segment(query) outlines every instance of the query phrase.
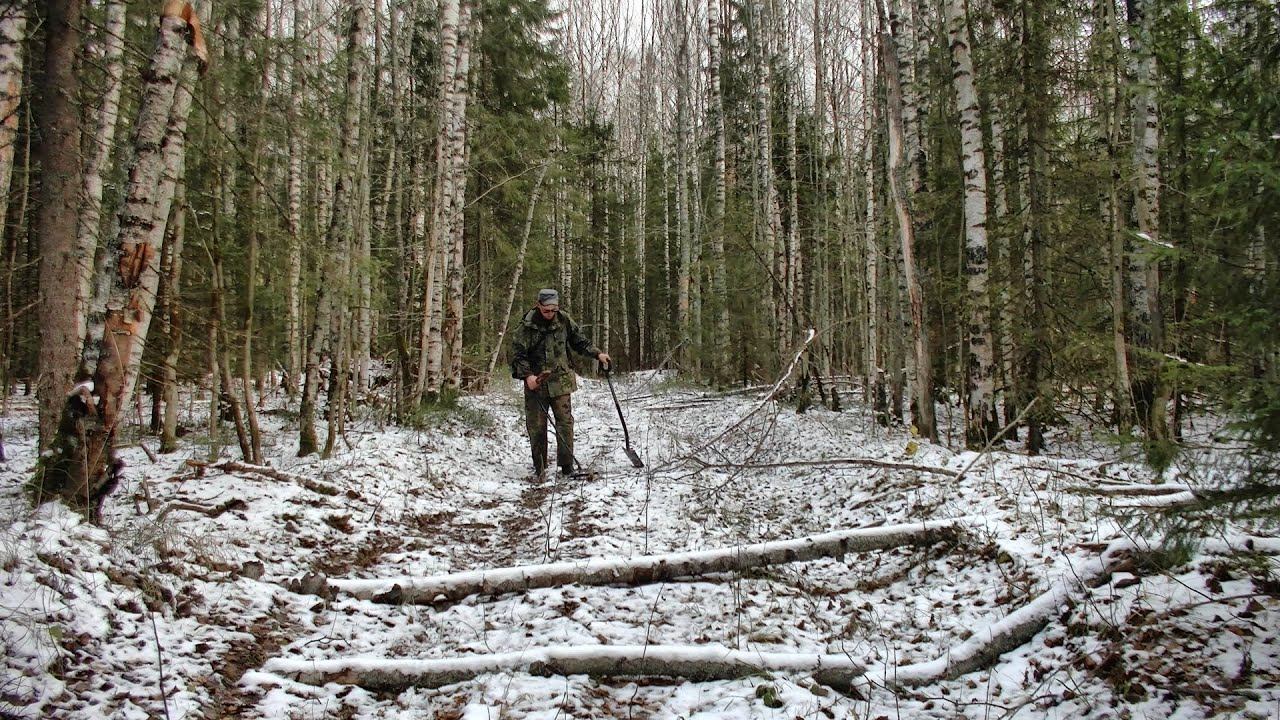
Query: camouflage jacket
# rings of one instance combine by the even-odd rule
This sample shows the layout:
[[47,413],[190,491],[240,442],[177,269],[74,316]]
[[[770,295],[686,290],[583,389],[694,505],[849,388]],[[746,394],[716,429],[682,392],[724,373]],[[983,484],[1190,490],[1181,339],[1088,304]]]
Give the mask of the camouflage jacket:
[[568,356],[570,349],[584,356],[595,358],[600,352],[582,332],[577,324],[561,310],[552,321],[544,321],[537,309],[533,308],[525,314],[520,324],[513,333],[511,368],[513,378],[522,380],[529,375],[536,375],[545,370],[550,370],[551,374],[546,384],[550,398],[572,393],[576,388],[576,377],[570,365]]

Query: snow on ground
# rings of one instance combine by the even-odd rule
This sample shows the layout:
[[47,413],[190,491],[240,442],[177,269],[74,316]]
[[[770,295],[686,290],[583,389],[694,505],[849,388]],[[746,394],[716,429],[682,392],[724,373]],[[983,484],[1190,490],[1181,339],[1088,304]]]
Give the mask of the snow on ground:
[[[34,467],[35,417],[31,399],[12,396],[2,429],[8,461],[0,464],[0,639],[5,657],[0,688],[0,717],[125,718],[708,718],[1280,717],[1280,577],[1274,525],[1226,526],[1190,557],[1162,570],[1149,552],[1125,555],[1101,585],[1083,590],[1074,581],[1108,545],[1144,545],[1137,518],[1155,517],[1168,495],[1140,496],[1122,491],[1136,485],[1198,483],[1228,463],[1183,465],[1159,478],[1077,427],[1057,430],[1052,446],[1070,455],[958,452],[877,426],[862,409],[796,411],[749,394],[713,396],[648,373],[616,380],[643,471],[630,467],[607,386],[586,378],[575,398],[579,459],[598,479],[530,478],[520,399],[513,387],[464,399],[460,410],[429,415],[420,430],[387,426],[377,402],[362,404],[332,459],[296,458],[294,420],[285,412],[264,412],[266,456],[281,478],[193,466],[189,461],[239,459],[234,442],[211,448],[198,400],[184,406],[187,434],[180,452],[151,461],[137,444],[123,452],[128,466],[97,527],[57,503],[30,510],[22,490]],[[839,530],[958,518],[967,530],[956,540],[630,587],[572,585],[433,605],[395,605],[291,592],[288,581],[315,572],[336,579],[424,576],[508,566],[725,548]],[[272,663],[448,659],[598,645],[720,648],[727,651],[840,655],[869,669],[852,687],[832,688],[796,672],[695,683],[673,678],[539,677],[517,669],[494,672],[434,689],[370,690],[344,684],[308,685],[272,671]],[[1037,602],[1051,609],[1046,628],[977,671],[906,687],[897,673],[944,667],[1017,610]],[[823,465],[796,462],[834,458],[878,461]],[[212,517],[189,505],[230,508]]]

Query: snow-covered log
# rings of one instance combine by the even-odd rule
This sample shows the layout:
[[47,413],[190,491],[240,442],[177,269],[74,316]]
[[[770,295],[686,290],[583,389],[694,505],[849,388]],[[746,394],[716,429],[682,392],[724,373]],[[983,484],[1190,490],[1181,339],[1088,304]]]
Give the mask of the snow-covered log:
[[744,464],[726,463],[710,463],[697,458],[691,458],[704,469],[741,469],[748,470],[799,467],[827,467],[847,465],[934,474],[952,478],[957,477],[957,472],[946,468],[906,463],[893,462],[871,458],[827,458],[811,460],[798,460],[769,463],[748,463]]
[[846,655],[736,651],[718,647],[650,646],[561,646],[531,649],[526,651],[429,660],[374,658],[353,658],[333,660],[271,659],[263,667],[264,671],[310,684],[343,683],[381,691],[396,691],[411,687],[434,688],[470,680],[481,674],[518,671],[540,676],[588,675],[595,677],[677,677],[697,681],[736,679],[764,672],[811,673],[822,682],[837,683],[861,677],[864,667]]
[[355,579],[329,580],[332,589],[360,598],[389,603],[426,603],[455,601],[473,594],[497,594],[578,583],[582,585],[642,584],[770,565],[807,561],[825,557],[839,557],[850,553],[926,544],[957,535],[959,520],[943,520],[873,528],[838,531],[796,539],[701,551],[642,556],[633,558],[602,558],[580,561],[490,569],[419,578]]
[[1056,581],[1050,589],[997,622],[976,632],[965,641],[934,660],[873,671],[870,675],[897,685],[922,685],[941,680],[954,678],[992,665],[999,656],[1025,644],[1045,627],[1051,619],[1085,587],[1093,587],[1105,581],[1119,561],[1116,554],[1133,546],[1128,543],[1118,542],[1113,544],[1097,558]]

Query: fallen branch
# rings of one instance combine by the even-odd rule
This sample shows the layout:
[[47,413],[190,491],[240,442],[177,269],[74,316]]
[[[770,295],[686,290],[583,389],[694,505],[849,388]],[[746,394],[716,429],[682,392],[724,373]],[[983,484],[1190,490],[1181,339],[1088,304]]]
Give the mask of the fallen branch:
[[814,460],[787,461],[772,463],[737,464],[731,463],[710,463],[697,458],[691,458],[705,469],[756,469],[798,467],[823,467],[843,465],[850,465],[930,473],[950,477],[956,477],[955,471],[937,467],[894,462],[865,458],[833,458]]
[[1016,418],[1007,424],[997,432],[964,468],[955,474],[956,481],[962,479],[976,464],[979,460],[987,455],[997,442],[1001,440],[1008,431],[1019,425],[1040,397],[1033,397],[1022,410]]
[[768,542],[738,547],[627,558],[599,558],[591,560],[501,568],[416,578],[410,577],[375,579],[330,579],[326,588],[364,599],[387,603],[431,603],[455,601],[474,594],[492,595],[573,584],[588,585],[637,585],[770,565],[807,561],[825,557],[839,557],[851,553],[933,543],[958,536],[960,521],[954,519],[931,522],[832,532],[798,539]]
[[737,651],[714,647],[651,646],[558,646],[515,652],[429,660],[374,658],[354,658],[339,660],[299,660],[275,658],[266,662],[262,670],[309,684],[342,683],[379,691],[400,691],[410,687],[436,688],[473,679],[482,674],[519,671],[538,676],[588,675],[594,677],[677,677],[697,681],[730,680],[767,672],[812,673],[817,681],[827,684],[846,684],[862,675],[865,668],[845,655]]
[[196,512],[207,516],[211,518],[215,518],[232,509],[242,509],[248,506],[243,499],[235,498],[211,507],[189,502],[179,501],[173,502],[165,506],[155,517],[155,521],[159,522],[171,512],[179,510]]
[[215,464],[204,463],[196,460],[187,460],[188,465],[199,468],[210,467],[228,472],[252,473],[276,480],[294,483],[319,494],[331,496],[340,494],[341,490],[335,486],[313,480],[302,476],[284,472],[269,466],[256,465],[235,461],[227,461]]
[[1094,587],[1103,582],[1121,562],[1113,555],[1130,548],[1132,544],[1117,542],[1075,574],[1061,578],[1047,591],[997,622],[976,632],[965,641],[934,660],[903,666],[883,668],[870,674],[887,680],[892,684],[915,686],[957,677],[990,666],[1000,655],[1018,648],[1038,634],[1084,586]]
[[816,336],[816,329],[810,328],[804,341],[796,351],[789,365],[760,402],[749,412],[713,438],[705,442],[693,451],[695,454],[715,444],[725,437],[755,415],[777,396],[780,389],[793,372],[799,361],[806,351],[809,345]]
[[1065,488],[1065,491],[1080,494],[1113,497],[1162,496],[1193,492],[1188,486],[1173,484],[1145,485],[1121,484],[1117,483],[1106,483],[1095,486],[1070,486]]

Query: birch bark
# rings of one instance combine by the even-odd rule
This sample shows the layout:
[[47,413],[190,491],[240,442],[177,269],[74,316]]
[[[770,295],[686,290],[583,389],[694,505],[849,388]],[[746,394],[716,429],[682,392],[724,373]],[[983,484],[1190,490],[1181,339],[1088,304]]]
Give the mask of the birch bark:
[[[349,245],[354,223],[354,203],[351,195],[355,189],[355,169],[361,130],[359,126],[364,73],[363,50],[367,9],[362,0],[351,0],[352,18],[347,47],[348,65],[337,175],[332,194],[333,201],[332,216],[326,230],[324,270],[317,294],[315,318],[309,335],[305,379],[300,411],[299,456],[311,454],[319,448],[314,417],[320,379],[319,367],[323,348],[328,350],[331,366],[330,389],[345,388],[346,349],[342,335],[345,315],[348,284]],[[323,455],[327,457],[333,447],[338,428],[335,416],[343,413],[341,393],[336,398],[332,392],[328,398],[330,422]],[[337,331],[332,338],[331,320],[337,315]]]
[[965,410],[965,428],[967,447],[980,451],[999,430],[994,403],[994,365],[989,287],[989,262],[987,232],[987,187],[985,153],[983,146],[982,123],[971,56],[972,38],[963,0],[948,0],[945,5],[947,27],[952,60],[952,77],[959,111],[964,185],[965,267],[968,309]]
[[23,4],[16,3],[0,13],[0,242],[5,239],[6,232],[5,221],[8,211],[8,205],[17,139],[18,123],[23,90],[24,60],[22,54],[22,46],[26,35],[27,11]]
[[194,70],[190,63],[186,65],[188,31],[202,62],[206,59],[198,22],[189,4],[169,2],[162,12],[158,41],[146,77],[134,137],[135,156],[129,174],[118,236],[109,251],[103,269],[114,277],[102,322],[90,325],[90,337],[97,340],[85,354],[83,370],[91,381],[78,384],[65,399],[64,411],[51,453],[42,462],[39,483],[42,500],[58,492],[96,519],[101,502],[117,483],[113,434],[132,398],[157,291],[159,250],[175,190],[176,172],[172,163],[182,157]]
[[712,268],[711,307],[714,314],[713,326],[711,375],[714,383],[728,382],[730,373],[728,352],[729,332],[729,311],[727,299],[727,273],[725,255],[725,222],[727,199],[727,140],[721,70],[721,40],[724,30],[722,0],[707,0],[709,65],[708,66],[709,112],[711,116],[713,155],[712,179],[713,189],[708,231]]
[[1159,227],[1159,109],[1154,85],[1156,81],[1156,60],[1152,40],[1152,27],[1155,4],[1147,0],[1126,0],[1130,32],[1130,74],[1132,85],[1134,208],[1136,235],[1128,266],[1129,296],[1127,329],[1130,342],[1130,367],[1136,369],[1132,391],[1136,415],[1151,441],[1169,438],[1167,411],[1169,388],[1159,377],[1159,354],[1163,348],[1163,323],[1159,298],[1161,281],[1158,262],[1151,257],[1151,250],[1160,244]]
[[477,29],[473,22],[473,0],[464,0],[460,12],[457,67],[452,85],[450,114],[448,184],[451,194],[446,207],[449,239],[448,292],[442,332],[447,363],[442,369],[444,386],[456,392],[462,385],[462,367],[464,343],[464,326],[463,309],[465,278],[465,194],[467,183],[466,170],[469,158],[467,112],[470,90],[469,82],[471,47]]
[[123,58],[126,5],[122,0],[113,0],[106,6],[106,20],[103,32],[101,57],[96,59],[103,65],[105,83],[97,118],[97,124],[83,172],[76,242],[79,268],[75,319],[78,341],[81,345],[86,341],[87,319],[92,290],[95,254],[100,242],[104,183],[103,176],[113,147],[119,113],[123,71]]
[[881,13],[880,24],[880,46],[884,73],[888,86],[889,180],[898,222],[902,258],[901,263],[902,278],[908,300],[915,375],[912,379],[914,423],[921,436],[936,441],[937,436],[932,389],[932,363],[927,330],[924,320],[924,302],[922,289],[916,273],[914,220],[911,207],[911,198],[907,182],[907,169],[904,165],[904,136],[901,93],[895,36],[898,32],[895,21],[897,14],[891,8],[892,0],[879,0]]

